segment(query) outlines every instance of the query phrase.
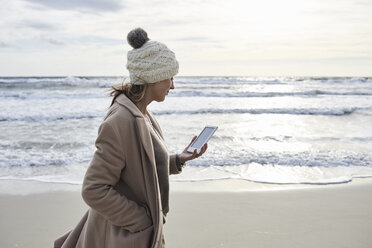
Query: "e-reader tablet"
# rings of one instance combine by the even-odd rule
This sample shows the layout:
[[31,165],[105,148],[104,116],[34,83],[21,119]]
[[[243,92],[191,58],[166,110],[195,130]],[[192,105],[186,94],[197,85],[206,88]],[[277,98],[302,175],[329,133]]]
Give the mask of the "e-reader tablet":
[[189,147],[187,150],[187,151],[192,153],[196,148],[198,154],[199,153],[200,153],[201,148],[205,145],[215,132],[216,131],[218,127],[216,126],[206,126],[201,132],[198,136]]

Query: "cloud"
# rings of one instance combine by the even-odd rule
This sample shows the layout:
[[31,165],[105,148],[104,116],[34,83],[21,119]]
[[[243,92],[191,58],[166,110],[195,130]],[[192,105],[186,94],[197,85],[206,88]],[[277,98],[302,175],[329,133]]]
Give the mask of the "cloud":
[[372,4],[369,0],[359,0],[361,1],[356,1],[356,4],[359,5],[367,6],[371,6]]
[[48,0],[25,0],[27,1],[36,4],[41,5],[45,7],[60,10],[80,10],[87,11],[85,10],[92,11],[111,11],[115,12],[120,10],[123,8],[122,1],[118,0],[52,0],[54,1]]
[[184,37],[176,39],[178,41],[190,41],[205,42],[210,42],[211,40],[211,39],[207,37],[203,37],[199,36],[200,37],[194,36],[196,37]]
[[56,39],[47,37],[41,37],[41,40],[48,43],[49,44],[58,46],[62,46],[66,44],[65,43]]
[[24,20],[19,23],[19,26],[22,27],[26,27],[39,30],[54,30],[58,28],[56,25],[44,22],[37,21],[27,19],[29,20]]
[[111,38],[107,37],[100,36],[96,35],[86,35],[79,37],[79,42],[81,42],[90,44],[94,44],[111,45],[120,45],[124,44],[124,40]]
[[0,48],[7,48],[12,47],[12,45],[8,43],[0,41]]

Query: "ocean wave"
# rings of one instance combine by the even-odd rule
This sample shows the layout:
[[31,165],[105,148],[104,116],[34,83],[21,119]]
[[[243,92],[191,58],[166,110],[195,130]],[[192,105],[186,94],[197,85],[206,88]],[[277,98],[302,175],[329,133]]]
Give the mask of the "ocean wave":
[[332,95],[349,96],[354,96],[352,95],[359,96],[367,96],[372,95],[372,92],[370,91],[363,92],[361,91],[340,92],[335,92],[325,91],[317,90],[316,93],[318,95]]
[[175,85],[203,85],[207,84],[216,86],[217,85],[224,85],[228,86],[235,85],[279,85],[288,83],[282,78],[257,77],[215,77],[175,77]]
[[227,142],[238,142],[257,141],[275,141],[280,142],[289,141],[297,139],[297,137],[289,136],[264,136],[258,137],[254,136],[250,137],[234,136],[229,136],[219,135],[217,136],[213,136],[212,139],[222,143]]
[[360,109],[358,108],[342,108],[338,109],[306,108],[275,108],[273,109],[209,109],[187,110],[172,110],[156,111],[152,111],[157,115],[185,115],[208,114],[280,114],[301,115],[331,115],[335,116],[350,115]]
[[208,181],[231,179],[240,179],[259,183],[282,184],[308,184],[321,185],[345,183],[352,181],[353,178],[365,178],[372,177],[372,167],[359,166],[349,167],[342,166],[334,167],[317,167],[295,166],[264,165],[253,163],[236,166],[223,167],[221,166],[212,166],[206,167],[188,166],[183,170],[182,174],[176,175],[171,178],[171,181],[189,182]]
[[71,76],[67,76],[69,77],[4,77],[0,78],[0,85],[9,84],[17,85],[21,84],[26,85],[26,84],[47,83],[67,83],[67,85],[76,83],[81,82],[87,80],[84,78],[75,77]]
[[89,81],[93,81],[102,80],[113,79],[115,80],[121,77],[112,77],[108,76],[100,77],[95,77],[75,76],[67,76],[65,77],[0,77],[0,84],[5,83],[28,83],[30,84],[42,82],[54,82],[58,83],[58,82],[79,83]]
[[342,84],[357,83],[355,84],[362,83],[372,83],[372,77],[287,77],[282,79],[286,80],[284,81],[303,82],[312,82],[310,81],[317,82],[331,84]]
[[[372,92],[334,92],[317,90],[298,92],[232,92],[212,92],[196,90],[181,90],[183,91],[170,92],[169,97],[216,97],[227,98],[234,97],[238,98],[269,97],[275,97],[298,96],[307,96],[330,95],[349,96],[372,96]],[[8,92],[10,93],[2,92],[0,94],[0,98],[9,98],[26,100],[45,99],[76,99],[99,98],[103,98],[109,96],[105,92],[99,93],[65,93],[53,91],[51,92],[36,93],[20,92],[22,93],[14,92]]]
[[359,84],[372,83],[372,77],[234,77],[236,76],[228,77],[210,77],[175,77],[175,83],[180,85],[195,84],[195,85],[206,84],[212,83],[212,85],[280,85],[306,83],[321,83],[322,85],[327,84]]
[[182,90],[184,91],[172,92],[168,96],[175,97],[247,97],[245,98],[254,97],[273,97],[296,96],[308,96],[329,95],[352,96],[356,96],[365,95],[367,96],[372,95],[372,92],[336,92],[317,90],[306,91],[294,92],[238,92],[240,91],[232,92],[222,92],[224,93],[216,92],[208,92],[197,90]]
[[[299,184],[320,185],[339,184],[351,182],[355,178],[372,178],[372,168],[362,168],[358,167],[350,168],[340,168],[336,171],[325,169],[326,168],[308,170],[308,168],[285,168],[278,166],[266,166],[259,169],[260,165],[251,164],[242,166],[237,170],[245,171],[245,174],[233,171],[220,170],[221,168],[212,166],[208,168],[200,167],[193,167],[187,166],[181,174],[173,175],[170,179],[171,182],[195,182],[214,181],[234,179],[244,180],[252,182],[270,184]],[[15,173],[14,169],[6,171],[14,174],[1,173],[0,167],[0,180],[12,180],[33,181],[51,183],[81,185],[83,180],[87,165],[79,165],[80,169],[70,169],[71,166],[61,166],[60,169],[50,169],[49,173],[40,173],[40,175],[19,171]]]
[[240,142],[257,141],[259,142],[264,141],[287,142],[294,142],[298,141],[305,142],[320,142],[324,141],[345,142],[356,142],[360,143],[372,142],[372,137],[326,137],[328,136],[321,137],[311,136],[313,137],[293,136],[282,135],[274,136],[254,136],[250,137],[232,136],[225,136],[222,135],[218,136],[213,136],[213,139],[218,141],[219,142]]
[[10,98],[26,100],[31,99],[29,100],[41,99],[39,100],[46,99],[77,99],[98,98],[102,98],[106,96],[104,94],[84,93],[59,93],[53,92],[51,93],[44,93],[40,94],[36,93],[0,93],[0,98]]
[[14,168],[17,168],[21,170],[25,170],[26,173],[28,169],[38,168],[42,174],[43,168],[48,167],[56,167],[67,166],[71,164],[78,163],[86,163],[91,160],[91,156],[84,157],[80,154],[70,153],[67,157],[66,154],[49,151],[50,156],[45,156],[45,153],[40,152],[33,152],[33,154],[27,154],[27,152],[23,152],[21,156],[16,156],[15,154],[11,160],[6,160],[0,161],[0,168],[3,170],[10,170]]
[[[190,96],[219,97],[269,97],[292,96],[306,96],[329,95],[372,95],[372,93],[369,89],[358,91],[335,92],[331,91],[321,90],[326,85],[330,87],[337,85],[347,86],[361,84],[360,86],[365,87],[368,83],[372,83],[372,78],[316,78],[306,77],[302,78],[290,77],[177,77],[175,80],[176,88],[180,91],[171,93],[170,96]],[[0,77],[0,89],[21,91],[24,90],[63,90],[86,89],[100,89],[105,88],[110,89],[112,85],[117,85],[123,82],[126,77],[75,77],[71,76],[69,77]],[[320,90],[314,90],[294,92],[240,92],[243,88],[252,86],[277,85],[284,85],[297,86],[302,83],[315,86]],[[28,98],[11,93],[15,97]],[[210,92],[215,89],[225,92]],[[232,92],[226,92],[226,91],[232,90]],[[4,94],[3,97],[8,97]]]
[[[238,84],[236,85],[245,84],[266,84],[270,85],[306,82],[316,82],[333,84],[354,83],[372,83],[372,77],[248,77],[226,76],[221,77],[219,76],[179,76],[174,79],[177,84],[209,84],[216,85],[223,84],[227,85]],[[5,84],[31,84],[47,82],[48,83],[58,83],[77,84],[89,82],[96,82],[109,81],[119,83],[123,82],[128,76],[55,76],[47,77],[0,77],[0,85]]]
[[[299,108],[275,108],[273,109],[207,109],[185,110],[153,110],[152,112],[156,115],[188,115],[211,114],[251,114],[255,115],[264,114],[277,114],[300,115],[315,115],[338,116],[349,115],[359,111],[365,110],[361,108],[345,108],[335,109]],[[0,116],[0,122],[24,121],[27,122],[50,121],[54,121],[76,119],[88,119],[103,118],[106,112],[93,112],[91,113],[78,113],[58,115],[36,115],[14,116]],[[369,113],[364,113],[365,115]]]
[[49,121],[57,121],[61,120],[78,119],[86,119],[103,118],[105,114],[106,113],[78,113],[76,114],[56,115],[49,115],[51,116],[41,115],[21,116],[17,117],[11,116],[0,116],[0,121],[9,121],[7,122],[14,121],[24,121],[28,122]]
[[70,76],[68,77],[5,77],[0,77],[0,88],[13,89],[37,89],[60,88],[87,88],[94,87],[92,88],[110,87],[117,84],[123,80],[119,77],[76,77]]
[[69,149],[73,149],[82,148],[86,146],[87,145],[86,143],[78,142],[66,142],[60,141],[56,142],[50,141],[26,141],[12,142],[8,142],[0,141],[0,148],[3,150],[7,149],[12,150],[24,150],[35,149],[46,150],[51,149],[58,150],[62,150],[66,148]]
[[[227,157],[210,156],[206,155],[197,160],[190,161],[182,174],[171,177],[171,181],[198,181],[228,179],[228,178],[241,179],[258,182],[270,183],[297,184],[327,184],[347,182],[357,177],[372,177],[372,171],[371,156],[367,154],[340,151],[336,153],[328,151],[291,153],[251,152],[244,155],[232,155]],[[34,180],[47,180],[51,182],[71,182],[70,180],[82,179],[93,152],[75,153],[77,152],[70,153],[66,152],[43,156],[43,151],[39,151],[41,152],[29,154],[26,150],[23,155],[16,152],[14,158],[8,160],[5,165],[5,161],[0,161],[0,179],[11,179]]]
[[296,141],[315,142],[313,141],[320,142],[324,141],[341,142],[350,142],[365,143],[372,142],[372,137],[326,137],[328,136],[322,137],[302,137],[280,136],[278,137],[263,137],[263,139],[269,139],[279,141],[286,141],[291,140]]
[[5,168],[0,166],[0,180],[15,180],[34,181],[54,183],[78,184],[82,183],[86,170],[90,162],[85,161],[80,163],[74,163],[54,165],[45,166],[45,164],[41,166],[35,165],[30,167],[22,166],[17,166],[9,167]]
[[323,167],[331,167],[344,166],[348,167],[359,166],[372,167],[372,157],[369,153],[363,152],[343,151],[321,150],[292,152],[288,151],[278,152],[262,151],[251,149],[244,149],[246,150],[234,151],[228,154],[228,159],[226,159],[226,155],[221,156],[219,153],[209,154],[197,160],[192,161],[187,164],[190,166],[202,166],[207,167],[212,165],[215,166],[220,166],[224,168],[228,168],[231,166],[238,166],[244,164],[249,164],[254,163],[262,165],[276,165],[292,167],[297,166],[322,168]]

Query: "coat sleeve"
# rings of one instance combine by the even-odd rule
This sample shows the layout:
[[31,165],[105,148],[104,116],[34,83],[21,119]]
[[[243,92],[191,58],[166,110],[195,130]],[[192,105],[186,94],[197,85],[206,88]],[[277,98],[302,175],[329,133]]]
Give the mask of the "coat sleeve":
[[147,215],[146,208],[118,193],[114,188],[120,179],[120,175],[125,166],[125,159],[123,151],[122,140],[119,135],[108,122],[103,122],[99,129],[98,136],[95,144],[97,149],[84,178],[82,190],[82,196],[84,200],[91,208],[95,210],[108,220],[115,225],[120,226],[129,231],[134,232],[144,229],[152,225],[151,217]]
[[170,154],[169,165],[169,174],[178,174],[182,172],[182,168],[181,165],[177,165],[176,158],[177,155],[175,154],[171,155]]

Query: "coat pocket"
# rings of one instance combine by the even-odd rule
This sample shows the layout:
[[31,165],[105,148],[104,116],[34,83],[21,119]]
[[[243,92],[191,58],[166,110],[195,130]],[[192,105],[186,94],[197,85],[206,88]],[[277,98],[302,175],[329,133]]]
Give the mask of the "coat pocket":
[[151,247],[151,243],[154,231],[154,227],[153,225],[141,231],[132,234],[135,235],[134,243],[136,248],[147,248]]
[[107,228],[106,239],[106,247],[120,248],[124,247],[133,248],[147,248],[151,247],[151,243],[153,235],[154,226],[153,225],[141,231],[135,232],[134,233],[117,226],[113,225]]

